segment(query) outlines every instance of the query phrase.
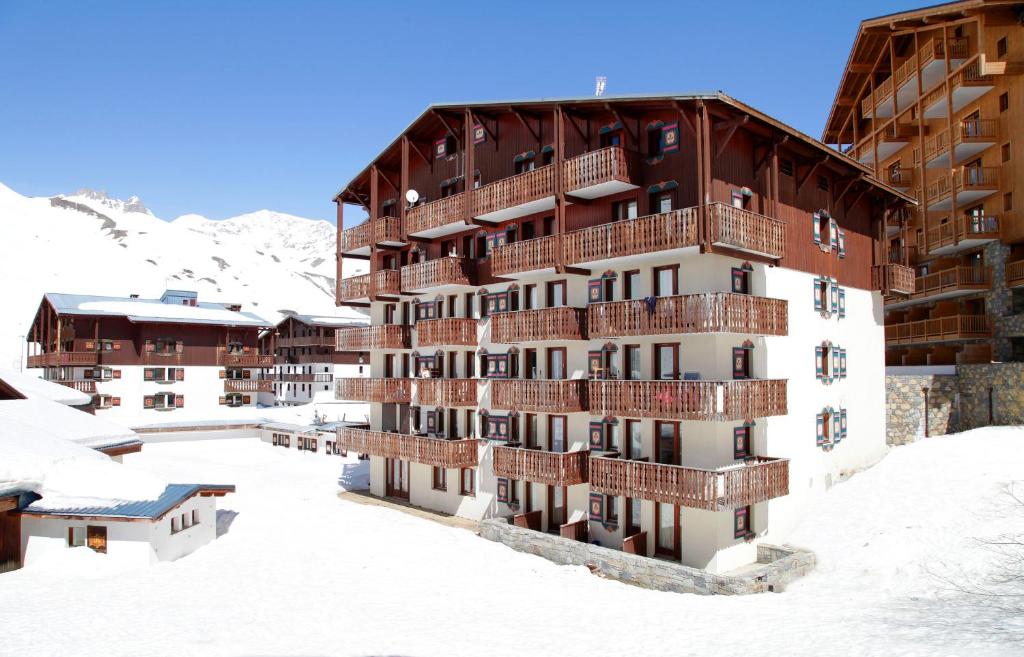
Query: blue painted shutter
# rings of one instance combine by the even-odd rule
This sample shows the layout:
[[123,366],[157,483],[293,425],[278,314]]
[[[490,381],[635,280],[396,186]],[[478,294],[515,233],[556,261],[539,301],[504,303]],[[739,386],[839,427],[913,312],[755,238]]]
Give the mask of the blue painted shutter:
[[822,414],[818,414],[816,417],[816,445],[821,446],[825,444],[824,431],[824,419]]
[[845,408],[840,410],[841,427],[839,439],[845,439],[847,435],[847,411]]
[[812,216],[813,239],[816,244],[821,244],[820,223],[820,216],[818,213],[814,213]]
[[821,287],[823,283],[822,279],[818,278],[814,278],[814,307],[817,312],[823,310],[822,303]]
[[847,375],[847,356],[846,349],[844,348],[840,350],[840,377],[845,379]]
[[819,380],[823,379],[823,369],[824,365],[823,358],[823,347],[819,346],[815,346],[815,351],[816,377]]
[[841,365],[840,354],[840,348],[832,348],[832,366],[830,372],[830,379],[835,380],[840,378]]
[[846,318],[846,313],[845,290],[840,288],[838,292],[838,313],[840,318]]
[[829,225],[830,243],[830,247],[833,248],[838,249],[838,224],[834,219],[830,219]]
[[833,425],[832,430],[832,437],[833,443],[838,442],[841,438],[842,423],[841,422],[841,413],[833,413],[832,420]]
[[845,231],[840,230],[838,236],[838,254],[839,258],[845,258],[846,253],[845,240]]
[[831,287],[830,293],[831,303],[831,313],[838,313],[839,307],[839,300],[838,287],[833,280]]

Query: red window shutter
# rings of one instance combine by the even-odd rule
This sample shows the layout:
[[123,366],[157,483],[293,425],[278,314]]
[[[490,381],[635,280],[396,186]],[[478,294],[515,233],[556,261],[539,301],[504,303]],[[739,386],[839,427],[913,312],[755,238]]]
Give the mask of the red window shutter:
[[246,395],[242,397],[242,403],[246,405],[251,404],[251,396],[247,395]]
[[113,350],[116,351],[120,351],[122,347],[121,343],[117,341],[113,342]]
[[251,349],[251,347],[247,345],[246,345],[244,346],[243,347],[243,353],[249,353]]
[[175,408],[180,408],[184,407],[184,396],[179,394],[175,396],[175,400],[174,404]]
[[175,368],[175,381],[183,381],[185,377],[185,372],[184,368]]
[[219,399],[219,404],[222,405],[226,405],[227,403],[227,397],[225,396],[220,396]]
[[122,371],[118,369],[114,369],[112,372],[112,375],[114,379],[121,379],[122,375]]
[[96,347],[94,342],[92,341],[86,341],[84,344],[84,349],[88,351],[89,350],[94,350]]
[[222,369],[221,369],[218,374],[219,374],[219,378],[224,379],[226,378],[226,370]]
[[154,379],[154,370],[150,368],[144,368],[144,381],[150,381]]
[[154,398],[151,396],[144,396],[144,407],[147,408],[152,408],[154,405]]
[[251,374],[252,374],[250,370],[246,369],[247,370],[243,370],[243,379],[247,379],[251,378]]

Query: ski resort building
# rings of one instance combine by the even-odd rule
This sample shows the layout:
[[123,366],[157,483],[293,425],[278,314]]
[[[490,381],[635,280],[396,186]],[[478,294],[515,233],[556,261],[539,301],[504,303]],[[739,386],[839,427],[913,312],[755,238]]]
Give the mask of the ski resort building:
[[331,393],[336,378],[349,378],[369,375],[370,358],[366,347],[347,336],[362,335],[357,329],[362,325],[346,319],[289,313],[271,330],[261,336],[261,353],[274,354],[271,391],[260,393],[260,401],[268,405],[288,405],[311,403],[317,393]]
[[887,364],[891,366],[946,366],[1024,360],[1024,223],[1018,206],[1024,203],[1024,170],[1014,165],[1024,160],[1024,124],[1019,113],[1024,104],[1024,4],[998,0],[969,0],[925,7],[865,20],[859,26],[822,138],[870,168],[874,175],[917,199],[917,208],[887,216],[885,247],[890,260],[915,270],[911,296],[889,295],[885,301]]
[[[431,106],[335,196],[341,227],[346,205],[361,207],[367,221],[338,233],[338,303],[369,308],[372,325],[354,330],[371,353],[371,378],[338,380],[337,397],[371,403],[371,429],[339,428],[339,447],[371,455],[371,493],[470,518],[506,517],[519,526],[721,573],[755,561],[760,541],[783,542],[811,497],[848,472],[875,462],[885,450],[883,296],[913,292],[913,272],[882,249],[886,225],[914,200],[875,178],[868,167],[721,93],[439,105]],[[342,279],[341,263],[350,257],[369,260],[369,274]]]
[[196,412],[225,407],[256,406],[258,393],[272,391],[272,382],[261,373],[273,366],[273,354],[260,352],[259,333],[271,326],[267,321],[234,305],[198,301],[196,292],[168,290],[158,299],[148,299],[47,293],[43,297],[26,338],[29,344],[28,367],[44,369],[44,378],[92,395],[94,411],[111,417],[154,418],[186,408]]

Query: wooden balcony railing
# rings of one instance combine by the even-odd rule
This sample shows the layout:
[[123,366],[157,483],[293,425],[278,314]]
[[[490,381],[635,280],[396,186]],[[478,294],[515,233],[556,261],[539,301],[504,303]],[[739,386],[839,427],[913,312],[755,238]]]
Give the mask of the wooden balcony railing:
[[409,209],[406,213],[406,233],[412,235],[461,221],[465,218],[465,193],[460,193],[432,201]]
[[564,164],[564,187],[568,193],[611,181],[630,182],[629,175],[627,154],[623,148],[612,146],[589,152],[567,160]]
[[229,367],[271,367],[274,363],[274,356],[269,354],[231,354],[224,351],[218,351],[217,356],[217,365]]
[[554,166],[548,165],[537,169],[512,176],[484,185],[473,191],[473,216],[480,216],[546,198],[554,195]]
[[407,349],[411,347],[411,327],[399,325],[375,325],[340,329],[335,329],[335,341],[332,346],[338,351],[367,351],[373,349]]
[[871,265],[871,289],[880,290],[884,295],[897,294],[911,294],[914,290],[914,270],[904,265],[899,265],[891,262],[883,265]]
[[950,86],[953,92],[962,87],[993,85],[995,80],[994,76],[984,74],[980,58],[976,55],[972,60],[964,64],[956,75],[952,78]]
[[275,342],[275,346],[279,348],[310,347],[323,347],[334,348],[335,344],[335,339],[329,336],[325,335],[323,336],[278,337]]
[[337,302],[347,302],[370,297],[370,274],[365,274],[341,279],[342,280],[338,281],[337,292]]
[[28,356],[27,363],[27,367],[48,367],[82,365],[94,365],[98,363],[98,352],[94,351],[79,351],[77,352],[58,351]]
[[713,511],[730,510],[788,495],[789,471],[789,459],[754,457],[744,464],[713,470],[695,468],[605,457],[591,457],[590,462],[590,490],[606,494],[651,500],[657,502]]
[[337,431],[338,444],[342,449],[375,456],[409,461],[447,469],[476,467],[479,461],[478,452],[479,441],[475,439],[463,439],[453,440],[341,427]]
[[566,263],[576,264],[592,262],[615,258],[639,255],[693,246],[697,246],[697,208],[687,208],[664,213],[650,215],[630,220],[623,220],[566,233],[563,237]]
[[587,340],[587,310],[569,307],[556,307],[515,311],[495,314],[490,317],[491,341],[500,344],[515,344],[523,342],[554,340]]
[[475,274],[474,263],[471,259],[457,256],[445,256],[439,258],[402,267],[401,274],[401,289],[407,291],[414,291],[449,285],[475,285]]
[[588,482],[588,470],[589,450],[560,453],[501,446],[495,446],[493,453],[493,470],[496,476],[560,487],[564,487]]
[[886,324],[885,329],[886,344],[890,346],[965,339],[978,339],[990,337],[992,332],[991,318],[985,315],[955,315],[950,316],[893,324]]
[[761,335],[788,335],[788,301],[733,293],[702,293],[688,295],[657,297],[653,309],[642,299],[589,304],[587,308],[587,322],[590,338],[608,338],[665,334],[708,333],[741,333]]
[[341,238],[341,251],[346,253],[385,242],[392,243],[404,243],[400,218],[384,216],[374,220],[367,220],[355,227],[343,230]]
[[589,409],[587,386],[587,379],[491,379],[491,407],[497,409],[531,412],[562,413],[585,411]]
[[862,113],[866,116],[871,116],[873,111],[872,100],[878,105],[887,100],[892,96],[894,88],[899,88],[912,76],[916,75],[919,60],[921,69],[927,66],[933,61],[945,58],[946,45],[948,40],[951,59],[966,59],[968,50],[968,43],[965,37],[946,39],[938,37],[927,41],[919,52],[911,55],[898,66],[891,76],[875,86],[874,100],[870,95],[862,101],[861,107]]
[[925,239],[928,251],[956,244],[965,240],[980,240],[987,239],[994,240],[999,238],[999,219],[995,216],[987,216],[968,215],[960,217],[958,221],[950,221],[928,228],[925,232]]
[[411,390],[412,390],[411,379],[407,378],[337,378],[335,384],[335,398],[341,400],[359,401],[385,403],[409,403],[412,397]]
[[928,184],[927,195],[929,204],[942,200],[951,195],[951,190],[955,187],[957,194],[966,190],[988,190],[997,189],[999,184],[999,167],[962,167],[954,172],[952,176],[942,175]]
[[722,203],[712,203],[708,207],[712,242],[734,248],[777,258],[785,257],[786,226],[784,222],[746,210]]
[[274,392],[273,386],[274,382],[268,379],[225,379],[223,387],[224,392],[229,393],[260,392]]
[[56,380],[55,382],[84,393],[97,393],[97,388],[96,381],[92,380]]
[[[884,179],[886,183],[894,187],[901,188],[914,188],[915,176],[914,169],[910,168],[887,168],[884,172]],[[892,218],[898,215],[892,214]]]
[[787,414],[787,380],[752,379],[723,381],[631,380],[589,380],[589,399],[591,413],[597,415],[712,421],[743,420]]
[[547,236],[510,243],[498,246],[492,252],[492,270],[494,275],[499,276],[508,275],[520,272],[540,270],[553,268],[558,260],[558,249],[560,242],[558,236]]
[[402,290],[402,275],[400,271],[396,269],[383,269],[374,273],[371,279],[369,292],[374,296],[379,295],[396,296],[400,294]]
[[925,297],[956,290],[984,290],[989,288],[989,278],[987,270],[980,267],[958,266],[915,278],[915,290],[912,296],[914,298]]
[[[999,133],[999,121],[991,119],[963,119],[953,129],[952,145],[954,146],[964,143],[994,141]],[[927,162],[949,151],[951,141],[949,131],[945,130],[924,141],[924,157]]]
[[416,391],[414,397],[415,404],[444,407],[472,407],[477,405],[477,379],[431,378],[419,378],[414,379]]
[[455,345],[460,346],[476,346],[478,342],[478,320],[471,318],[443,318],[430,320],[420,320],[415,324],[416,334],[416,343],[418,347]]
[[1009,262],[1006,265],[1005,271],[1006,285],[1012,287],[1024,285],[1024,260]]

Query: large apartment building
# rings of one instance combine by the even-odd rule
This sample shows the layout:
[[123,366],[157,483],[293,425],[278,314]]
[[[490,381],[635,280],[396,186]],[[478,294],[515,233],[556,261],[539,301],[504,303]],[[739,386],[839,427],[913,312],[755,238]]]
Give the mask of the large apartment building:
[[822,138],[871,168],[877,177],[917,198],[918,208],[890,215],[886,228],[886,245],[890,259],[916,269],[912,295],[886,299],[886,361],[891,366],[951,365],[1024,359],[1024,223],[1014,205],[1024,203],[1021,173],[1014,165],[1024,160],[1024,127],[1021,73],[1024,69],[1024,3],[995,0],[966,0],[864,20],[860,25]]
[[[913,200],[872,177],[871,169],[721,93],[650,97],[611,97],[431,106],[336,195],[339,228],[347,205],[361,206],[369,219],[338,234],[338,303],[370,308],[371,326],[358,329],[361,347],[370,349],[371,379],[339,379],[337,397],[371,402],[371,429],[339,428],[339,447],[371,455],[371,493],[470,518],[509,517],[517,525],[719,572],[753,562],[760,540],[783,541],[810,498],[846,473],[876,461],[885,449],[882,293],[909,293],[912,271],[889,263],[882,242],[886,224]],[[341,279],[344,258],[369,259],[369,274]]]
[[154,423],[185,409],[191,418],[221,407],[256,406],[258,393],[271,390],[272,382],[261,376],[262,369],[273,366],[273,355],[261,353],[258,337],[271,323],[234,305],[199,301],[194,291],[168,290],[158,299],[152,299],[45,293],[26,337],[29,346],[28,367],[44,369],[44,377],[93,395],[93,408],[112,418],[150,417]]
[[269,405],[296,405],[310,403],[318,393],[328,393],[333,389],[335,378],[368,376],[370,367],[369,354],[365,347],[344,337],[353,334],[348,330],[361,326],[350,319],[294,313],[287,313],[272,330],[265,332],[260,338],[262,352],[274,355],[273,370],[267,375],[274,381],[270,390],[260,394],[260,402]]

